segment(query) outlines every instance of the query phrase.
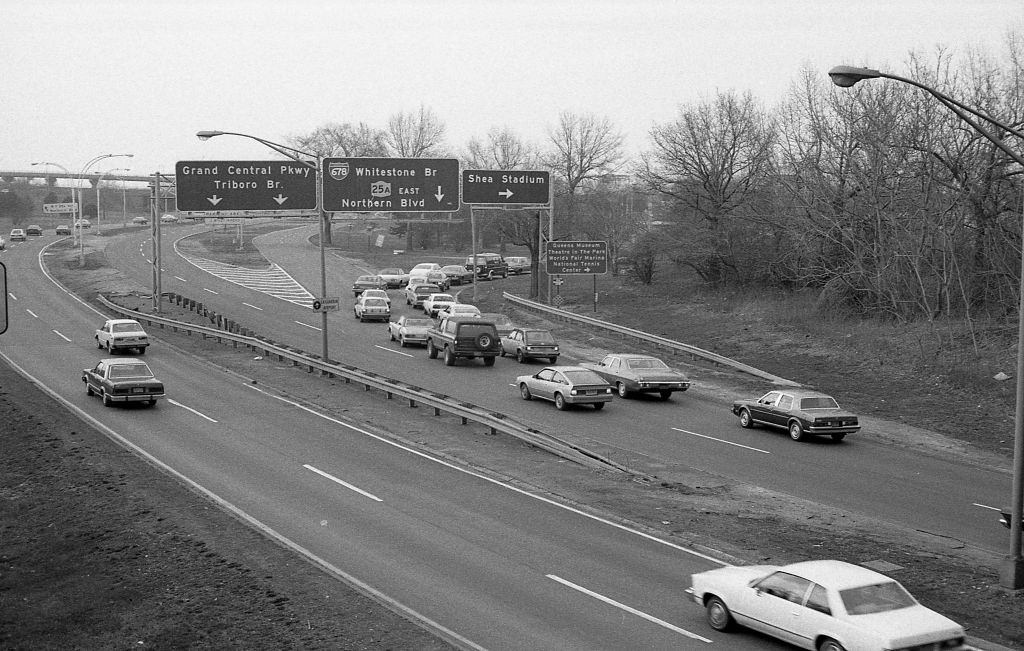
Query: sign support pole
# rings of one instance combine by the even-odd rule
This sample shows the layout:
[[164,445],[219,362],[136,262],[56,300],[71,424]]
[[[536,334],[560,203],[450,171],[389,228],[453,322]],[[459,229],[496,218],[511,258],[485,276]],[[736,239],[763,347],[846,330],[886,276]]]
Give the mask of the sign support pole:
[[[317,198],[320,227],[319,247],[321,282],[321,298],[327,298],[327,293],[325,246],[326,231],[330,227],[327,221],[327,214],[324,209],[322,193],[323,158],[318,156],[316,168],[317,182]],[[321,314],[322,358],[324,362],[330,362],[328,354],[328,322],[327,313],[325,309]]]

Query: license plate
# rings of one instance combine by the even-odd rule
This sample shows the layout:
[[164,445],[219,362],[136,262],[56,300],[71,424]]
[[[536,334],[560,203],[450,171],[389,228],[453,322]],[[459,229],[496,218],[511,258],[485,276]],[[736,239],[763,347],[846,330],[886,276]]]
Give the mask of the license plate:
[[141,387],[133,387],[131,390],[133,394],[138,394],[145,393],[145,388]]

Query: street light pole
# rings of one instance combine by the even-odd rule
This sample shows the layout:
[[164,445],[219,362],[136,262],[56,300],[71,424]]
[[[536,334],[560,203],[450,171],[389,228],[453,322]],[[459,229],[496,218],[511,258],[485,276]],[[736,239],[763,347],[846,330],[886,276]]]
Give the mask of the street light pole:
[[[1024,251],[1022,251],[1021,262],[1018,315],[1018,342],[1013,467],[1010,520],[1010,546],[1009,553],[1000,569],[1000,584],[1007,589],[1016,590],[1024,589],[1024,557],[1022,553],[1022,517],[1024,513]],[[866,79],[885,78],[909,84],[927,92],[980,133],[1013,160],[1024,168],[1024,158],[969,116],[974,116],[1024,140],[1024,133],[963,104],[949,96],[920,82],[872,69],[847,66],[835,66],[828,73],[834,84],[846,88]],[[1022,199],[1021,216],[1021,235],[1024,242],[1024,199]]]
[[129,168],[115,168],[102,173],[100,175],[97,181],[96,190],[97,216],[97,229],[100,229],[100,208],[101,204],[100,199],[100,192],[103,179],[109,174],[116,172],[128,172]]
[[[322,188],[323,184],[322,169],[322,160],[319,156],[248,134],[210,130],[197,132],[195,136],[204,141],[216,136],[229,135],[252,139],[288,158],[297,162],[315,171],[317,186],[317,201],[320,226],[319,231],[319,249],[321,282],[320,295],[321,300],[327,298],[325,242],[329,226],[323,204]],[[330,361],[328,350],[328,325],[327,312],[324,308],[321,312],[321,328],[322,350],[321,357],[326,362]],[[315,163],[307,159],[315,159]]]
[[[79,217],[78,221],[79,241],[79,266],[84,266],[84,235],[83,230],[84,208],[84,198],[79,204]],[[86,163],[79,174],[79,179],[81,179],[92,165],[99,161],[107,158],[120,157],[133,157],[133,154],[104,154],[95,157]],[[97,203],[97,227],[99,224],[99,207]],[[82,192],[78,194],[82,199]]]

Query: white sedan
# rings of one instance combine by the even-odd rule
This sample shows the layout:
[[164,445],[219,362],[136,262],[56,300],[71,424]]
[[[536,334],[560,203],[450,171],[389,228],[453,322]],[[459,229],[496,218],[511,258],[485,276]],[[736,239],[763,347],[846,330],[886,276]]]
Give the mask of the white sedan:
[[445,293],[432,293],[424,300],[422,305],[424,313],[431,317],[435,317],[443,310],[447,309],[456,303],[456,299],[453,295]]
[[463,317],[481,317],[481,311],[475,306],[467,304],[455,303],[442,310],[437,313],[437,317],[441,319],[454,316]]
[[835,560],[816,560],[781,566],[733,566],[692,574],[692,588],[687,590],[695,602],[705,608],[707,621],[712,628],[723,632],[738,624],[780,639],[801,648],[819,651],[877,651],[893,649],[926,649],[938,651],[965,649],[965,631],[957,623],[921,605],[899,583],[884,575],[864,567]]

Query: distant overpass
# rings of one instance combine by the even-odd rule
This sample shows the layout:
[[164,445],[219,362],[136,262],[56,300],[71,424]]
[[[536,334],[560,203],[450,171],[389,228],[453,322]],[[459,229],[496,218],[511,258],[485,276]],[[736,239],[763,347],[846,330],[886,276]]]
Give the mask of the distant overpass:
[[[87,180],[94,189],[101,179],[111,181],[138,182],[152,184],[154,180],[152,175],[115,174],[100,172],[94,172],[83,174],[70,174],[59,170],[55,171],[52,166],[40,166],[39,169],[33,169],[29,171],[6,171],[0,170],[0,179],[8,183],[12,183],[18,180],[32,181],[38,179],[44,179],[49,186],[56,186],[58,178],[71,181],[81,179]],[[174,175],[161,173],[161,185],[174,185]]]

